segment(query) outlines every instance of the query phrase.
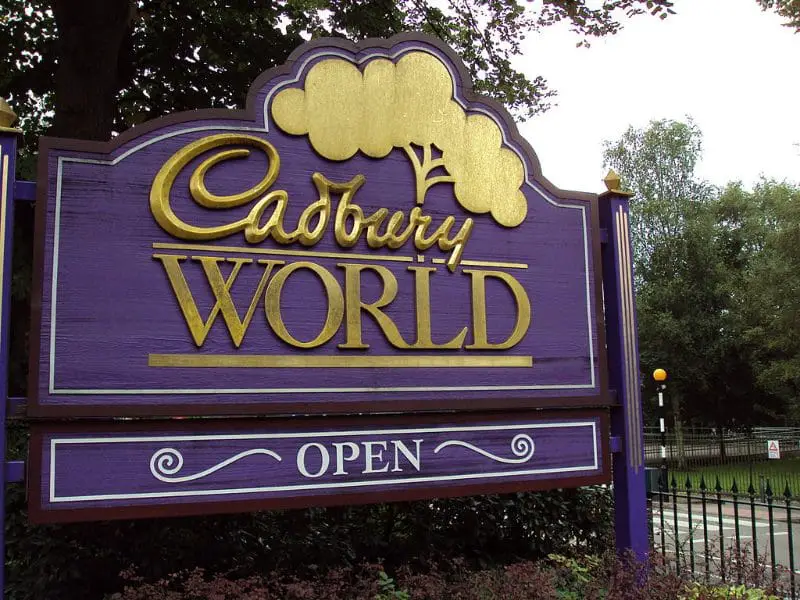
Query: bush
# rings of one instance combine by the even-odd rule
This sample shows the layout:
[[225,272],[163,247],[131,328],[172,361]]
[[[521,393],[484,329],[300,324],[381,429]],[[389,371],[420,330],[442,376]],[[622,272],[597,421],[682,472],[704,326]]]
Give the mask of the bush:
[[467,569],[463,561],[455,561],[445,570],[436,568],[424,573],[416,573],[406,566],[399,569],[393,578],[380,565],[368,564],[316,574],[303,579],[275,572],[263,577],[251,577],[235,580],[224,574],[206,578],[202,570],[196,569],[149,584],[128,573],[129,584],[124,591],[110,596],[107,600],[304,600],[323,598],[330,600],[655,600],[779,600],[771,591],[745,586],[713,586],[695,583],[677,575],[662,562],[655,560],[645,565],[627,558],[620,560],[613,556],[574,558],[554,554],[547,560],[518,562],[504,567],[476,570]]
[[749,588],[743,584],[737,585],[709,586],[700,584],[694,584],[686,591],[685,600],[780,600],[780,597],[761,589]]
[[285,572],[302,579],[313,578],[316,574],[381,562],[391,572],[403,564],[421,573],[459,558],[470,569],[488,568],[559,553],[600,553],[612,545],[612,499],[606,487],[589,487],[570,490],[443,499],[428,501],[189,518],[84,523],[54,526],[30,526],[25,515],[23,490],[10,488],[7,527],[7,596],[9,600],[94,600],[121,589],[120,572],[134,563],[144,581],[161,581],[176,572],[227,573],[231,581],[254,573]]

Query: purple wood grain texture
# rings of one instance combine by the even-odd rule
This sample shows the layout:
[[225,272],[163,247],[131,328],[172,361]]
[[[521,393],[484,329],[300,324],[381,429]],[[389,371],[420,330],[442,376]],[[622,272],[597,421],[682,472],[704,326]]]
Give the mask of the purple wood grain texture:
[[608,330],[609,380],[619,394],[620,404],[611,410],[611,432],[621,440],[620,451],[613,455],[616,547],[620,554],[631,550],[640,560],[645,560],[650,550],[648,527],[648,514],[640,373],[632,257],[633,247],[630,240],[629,199],[626,195],[611,191],[601,196],[601,217],[604,228],[610,232],[610,243],[603,248],[605,298],[607,307],[606,314]]
[[[393,349],[372,319],[364,315],[362,332],[370,350],[342,350],[344,325],[325,346],[307,351],[289,347],[272,333],[261,301],[240,348],[235,348],[220,316],[200,349],[194,344],[156,252],[233,257],[213,250],[212,244],[243,247],[239,256],[255,259],[242,269],[231,293],[242,316],[264,269],[254,260],[273,257],[250,255],[241,233],[209,244],[203,251],[156,251],[152,244],[181,242],[160,229],[149,210],[150,187],[158,170],[173,153],[190,142],[215,133],[242,131],[268,140],[280,151],[281,170],[274,188],[288,191],[287,229],[294,227],[302,210],[318,197],[310,176],[317,171],[340,183],[362,173],[367,181],[354,198],[367,214],[381,207],[408,212],[414,205],[414,175],[407,156],[397,149],[380,161],[359,154],[347,161],[331,162],[314,153],[306,137],[285,135],[263,114],[274,88],[301,77],[314,62],[344,49],[313,45],[299,52],[282,72],[253,84],[247,117],[197,114],[193,120],[173,118],[131,131],[110,151],[75,150],[90,145],[60,140],[43,141],[40,189],[44,210],[39,223],[41,280],[34,304],[38,338],[33,345],[30,417],[176,414],[274,414],[361,411],[564,406],[607,404],[601,310],[599,303],[599,237],[595,196],[557,190],[541,176],[538,161],[505,113],[489,101],[476,102],[464,84],[455,92],[466,106],[492,114],[504,129],[508,144],[522,155],[529,177],[523,187],[529,214],[521,226],[505,229],[487,215],[468,214],[455,201],[451,184],[432,186],[423,209],[437,224],[455,214],[458,226],[469,216],[476,220],[463,260],[527,263],[528,269],[506,269],[525,287],[533,310],[530,328],[518,346],[495,354],[533,357],[533,368],[169,368],[148,366],[149,354],[217,354],[408,355],[414,351]],[[346,250],[333,241],[332,225],[314,251],[409,256],[415,263],[384,263],[400,282],[398,296],[386,310],[406,340],[413,342],[416,332],[412,265],[439,267],[431,279],[432,332],[437,344],[451,339],[465,326],[472,329],[470,281],[463,264],[453,273],[430,260],[448,257],[434,246],[420,263],[411,244],[397,250],[372,250],[362,241]],[[307,271],[297,271],[285,285],[281,309],[289,331],[300,340],[316,337],[328,310],[320,281]],[[235,194],[260,180],[267,165],[265,157],[254,151],[247,159],[226,162],[208,173],[208,188],[216,194]],[[252,206],[213,212],[191,202],[187,180],[201,158],[182,171],[173,190],[172,206],[184,221],[205,226],[241,219]],[[516,317],[512,296],[500,282],[487,281],[488,329],[491,341],[506,338]],[[189,260],[183,270],[204,320],[214,304],[201,264]],[[453,66],[453,57],[435,42],[407,40],[390,49],[372,48],[373,55],[396,54],[402,49],[424,49]],[[361,291],[365,301],[376,300],[381,294],[378,277],[366,273]],[[364,260],[314,259],[344,284],[340,263]],[[255,247],[284,250],[269,238]]]
[[38,522],[222,512],[274,507],[340,504],[447,496],[493,491],[570,487],[609,480],[606,413],[563,411],[535,417],[525,414],[453,416],[323,419],[306,422],[201,423],[195,420],[173,421],[154,427],[134,423],[53,425],[37,426],[32,441],[36,478],[30,497],[32,519]]
[[[0,126],[0,382],[2,382],[0,403],[0,505],[0,552],[5,553],[5,535],[6,519],[5,506],[6,483],[18,481],[18,461],[6,462],[6,429],[8,413],[7,407],[9,364],[11,291],[12,271],[12,254],[14,246],[14,195],[18,136],[21,132]],[[4,598],[5,582],[5,562],[0,567],[0,598]]]

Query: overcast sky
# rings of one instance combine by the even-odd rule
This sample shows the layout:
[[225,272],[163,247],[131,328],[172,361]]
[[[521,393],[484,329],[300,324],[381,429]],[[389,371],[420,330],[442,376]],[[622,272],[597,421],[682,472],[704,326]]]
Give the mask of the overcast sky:
[[565,27],[552,27],[526,41],[524,59],[517,65],[529,76],[543,75],[558,93],[557,106],[521,125],[520,129],[537,153],[545,176],[559,188],[595,192],[603,190],[602,141],[619,137],[629,125],[644,127],[652,119],[681,119],[690,114],[703,132],[704,150],[698,176],[718,185],[739,179],[749,188],[762,175],[800,183],[800,130],[800,35],[781,25],[781,18],[761,11],[755,0],[676,0],[676,14],[663,21],[643,16],[624,21],[624,29],[617,35],[593,41],[591,48],[574,48],[578,38]]

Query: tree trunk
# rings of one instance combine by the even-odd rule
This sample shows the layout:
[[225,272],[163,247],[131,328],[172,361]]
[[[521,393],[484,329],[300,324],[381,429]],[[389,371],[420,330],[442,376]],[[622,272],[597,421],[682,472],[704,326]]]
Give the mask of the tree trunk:
[[673,392],[670,396],[671,400],[674,422],[677,456],[677,466],[678,470],[684,470],[686,466],[684,439],[681,416],[681,407],[679,394]]
[[49,135],[94,140],[108,140],[111,136],[116,107],[115,102],[121,83],[119,75],[119,60],[135,8],[130,0],[53,0],[52,5],[58,31],[58,63],[55,79],[55,117]]

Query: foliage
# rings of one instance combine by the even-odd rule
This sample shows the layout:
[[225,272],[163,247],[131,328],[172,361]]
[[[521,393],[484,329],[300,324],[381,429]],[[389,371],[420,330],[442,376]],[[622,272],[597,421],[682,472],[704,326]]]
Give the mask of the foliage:
[[761,589],[757,589],[749,588],[743,584],[737,585],[709,586],[696,583],[689,588],[684,598],[688,600],[779,600],[779,596],[769,593]]
[[773,10],[779,15],[787,20],[785,24],[787,27],[794,28],[796,32],[800,32],[800,0],[757,0],[764,10]]
[[[440,3],[417,0],[362,2],[354,0],[290,0],[276,4],[245,0],[178,0],[168,3],[158,0],[6,0],[0,11],[0,50],[0,91],[11,96],[26,125],[49,122],[53,106],[58,134],[83,137],[60,126],[60,122],[79,128],[93,139],[106,139],[113,130],[120,131],[146,119],[179,110],[240,105],[248,87],[259,73],[284,61],[290,52],[306,39],[329,35],[356,40],[372,37],[388,37],[404,31],[421,31],[440,37],[459,53],[471,70],[477,89],[499,100],[523,117],[545,110],[552,95],[543,78],[529,79],[511,65],[525,37],[556,22],[568,22],[581,41],[617,32],[622,27],[617,15],[650,13],[664,17],[672,11],[670,0],[609,0],[598,7],[584,0],[557,0],[533,9],[511,0],[491,2],[456,0]],[[68,98],[75,90],[86,89],[91,82],[101,85],[92,98]],[[103,122],[86,111],[90,108],[111,118]],[[108,87],[112,95],[106,99],[101,92]],[[85,62],[92,62],[96,69],[88,71]],[[76,115],[59,114],[77,109]],[[77,78],[63,77],[68,71]]]
[[388,576],[385,571],[380,570],[378,574],[378,580],[377,584],[380,592],[375,596],[375,600],[409,600],[409,596],[407,592],[403,590],[397,590],[394,579]]
[[739,183],[730,184],[721,195],[720,203],[725,209],[725,215],[735,236],[732,243],[744,258],[739,260],[742,267],[741,285],[735,296],[740,307],[744,338],[753,349],[750,359],[759,388],[766,394],[779,399],[792,418],[800,418],[800,407],[797,402],[800,391],[800,298],[796,292],[800,287],[800,187],[788,183],[763,179],[751,192],[745,191]]
[[[690,118],[686,123],[668,120],[652,120],[646,128],[640,129],[629,127],[618,140],[604,142],[604,165],[614,169],[622,176],[623,185],[634,194],[631,200],[631,226],[636,270],[641,279],[648,268],[655,268],[651,263],[655,251],[670,247],[666,243],[679,239],[698,204],[711,196],[711,187],[696,179],[695,170],[702,153],[702,133]],[[656,266],[675,267],[675,258],[667,255],[662,260],[673,259],[672,264]]]
[[97,598],[120,589],[119,573],[133,563],[144,580],[157,581],[175,573],[201,569],[208,573],[228,573],[234,578],[279,570],[301,578],[325,571],[381,561],[390,570],[403,564],[424,570],[460,559],[466,568],[496,566],[555,553],[566,554],[576,551],[599,554],[612,545],[611,491],[605,487],[590,487],[571,490],[483,496],[415,502],[190,518],[89,523],[54,526],[30,526],[22,509],[23,491],[13,487],[7,534],[7,592],[9,600],[32,600],[42,598],[69,600]]
[[680,422],[681,405],[693,404],[684,400],[699,387],[709,389],[713,386],[703,384],[709,370],[716,362],[713,357],[720,353],[714,349],[720,325],[722,295],[719,283],[721,275],[713,242],[713,226],[707,206],[710,187],[697,180],[694,171],[701,154],[702,138],[699,130],[692,122],[653,121],[644,129],[628,128],[619,139],[605,142],[604,163],[617,171],[622,179],[622,185],[633,193],[630,203],[641,367],[647,374],[657,367],[665,368],[669,374],[670,392],[676,424]]
[[[694,171],[702,153],[702,133],[690,119],[685,123],[664,120],[652,122],[644,129],[629,128],[619,140],[605,143],[605,164],[619,171],[624,184],[634,193],[631,204],[641,368],[648,375],[658,366],[669,372],[668,391],[675,417],[722,427],[748,426],[779,421],[797,395],[800,372],[800,334],[794,322],[800,308],[791,292],[800,271],[800,256],[792,257],[798,246],[793,236],[800,218],[795,200],[799,191],[788,184],[762,183],[751,195],[735,183],[722,192],[697,178]],[[644,377],[645,388],[652,400],[656,388],[650,377]]]
[[559,597],[565,600],[580,600],[585,597],[587,589],[596,577],[602,564],[598,557],[592,556],[581,557],[580,559],[557,554],[551,554],[547,556],[557,567]]
[[258,600],[269,598],[288,600],[323,598],[334,600],[483,600],[496,599],[501,600],[712,600],[731,599],[774,600],[779,590],[773,586],[754,585],[746,577],[743,584],[732,586],[710,585],[691,581],[688,575],[678,576],[657,558],[644,565],[628,557],[621,559],[611,555],[597,557],[589,555],[576,557],[554,556],[548,561],[524,561],[487,569],[466,569],[456,561],[443,570],[436,568],[422,572],[403,565],[392,577],[380,565],[368,564],[312,574],[301,579],[281,572],[271,572],[263,576],[253,576],[237,580],[224,574],[208,575],[199,569],[176,574],[152,583],[146,583],[128,573],[129,583],[122,592],[107,596],[107,600],[187,600],[191,598],[204,598]]

